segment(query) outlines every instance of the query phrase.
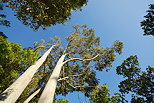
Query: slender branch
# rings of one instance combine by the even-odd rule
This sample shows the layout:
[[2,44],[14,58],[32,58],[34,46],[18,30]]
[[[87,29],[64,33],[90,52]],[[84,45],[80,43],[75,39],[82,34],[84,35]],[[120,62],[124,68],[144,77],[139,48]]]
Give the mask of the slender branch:
[[79,74],[77,75],[72,75],[65,77],[58,79],[58,81],[64,80],[69,78],[70,77],[77,77],[82,75],[84,74]]
[[67,81],[66,81],[68,84],[69,85],[73,88],[75,89],[75,87]]
[[86,88],[84,87],[88,88],[97,87],[95,86],[91,86],[83,85],[81,86],[73,86],[76,88]]
[[67,81],[66,81],[68,84],[69,85],[73,88],[75,89],[78,88],[86,88],[84,87],[89,88],[95,87],[97,86],[93,86],[81,85],[73,86],[72,84]]
[[76,60],[83,61],[87,61],[92,60],[98,57],[100,55],[97,55],[93,57],[88,59],[75,58],[73,58],[69,59],[63,62],[63,64],[64,64],[70,61]]
[[66,48],[63,53],[66,54],[68,53],[66,53],[67,51],[69,46],[72,41],[73,40],[69,41],[69,42],[66,47]]
[[58,41],[57,42],[52,44],[53,45],[49,44],[44,45],[46,44],[42,45],[38,46],[39,47],[34,48],[34,51],[36,51],[41,48],[44,48],[48,46],[54,46],[52,47],[57,46],[58,47],[59,46]]
[[53,47],[58,45],[55,44],[51,45],[47,44],[48,45],[41,45],[35,48],[34,47],[34,51],[36,51],[41,48],[44,48],[48,46],[53,46]]

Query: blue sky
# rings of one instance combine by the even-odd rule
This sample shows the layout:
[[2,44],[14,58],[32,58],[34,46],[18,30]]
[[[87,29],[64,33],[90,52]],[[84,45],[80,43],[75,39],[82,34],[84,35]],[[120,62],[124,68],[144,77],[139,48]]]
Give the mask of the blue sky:
[[[117,57],[116,61],[114,63],[113,67],[111,68],[112,70],[107,73],[105,72],[98,73],[97,77],[101,79],[100,84],[107,83],[110,89],[112,94],[118,91],[118,86],[117,88],[118,83],[123,79],[119,76],[115,74],[115,68],[122,63],[123,60],[132,55],[137,55],[139,59],[140,65],[140,67],[144,69],[149,65],[154,67],[154,48],[152,45],[154,42],[154,37],[152,36],[143,36],[143,31],[140,26],[140,22],[144,19],[143,16],[145,16],[149,4],[154,3],[153,0],[89,0],[88,5],[84,7],[83,6],[82,11],[73,12],[72,15],[71,20],[69,21],[64,25],[59,25],[53,26],[44,31],[40,29],[36,32],[24,25],[14,17],[12,16],[13,12],[9,10],[4,11],[8,16],[8,20],[12,21],[11,22],[11,27],[9,28],[4,27],[0,27],[5,34],[10,38],[7,39],[13,42],[21,44],[24,47],[30,47],[36,41],[43,39],[47,41],[48,41],[50,37],[58,36],[64,39],[64,37],[69,36],[69,35],[72,30],[72,26],[78,24],[86,24],[91,28],[95,29],[96,35],[100,37],[101,39],[101,45],[106,47],[110,47],[112,43],[116,40],[120,40],[124,43],[124,47],[123,54]],[[84,97],[79,93],[74,93],[76,94],[71,94],[66,97],[69,98],[70,103],[79,103],[80,101],[78,98],[81,98],[81,101],[84,101],[85,101]]]

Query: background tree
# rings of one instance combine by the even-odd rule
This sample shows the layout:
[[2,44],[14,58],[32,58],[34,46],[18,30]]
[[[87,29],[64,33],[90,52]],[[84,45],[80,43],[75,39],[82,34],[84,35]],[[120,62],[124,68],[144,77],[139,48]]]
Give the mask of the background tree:
[[37,59],[39,54],[35,52],[33,51],[35,50],[29,49],[25,49],[23,50],[21,46],[21,45],[11,42],[5,39],[1,36],[0,37],[0,92],[2,92],[4,90],[12,83],[26,70],[28,66],[32,65]]
[[[1,20],[7,17],[6,16],[5,14],[0,14],[0,20],[1,18],[0,23],[0,25],[8,27],[10,27],[10,22],[6,20]],[[4,6],[1,2],[0,4],[0,10],[4,10],[3,6]]]
[[150,4],[152,5],[149,5],[149,10],[147,11],[147,15],[143,17],[147,18],[141,22],[141,26],[144,31],[144,35],[153,35],[154,37],[154,4]]
[[139,63],[137,59],[137,56],[131,56],[125,60],[124,61],[121,65],[117,67],[117,73],[118,75],[122,75],[126,79],[121,82],[120,81],[119,89],[120,87],[120,92],[123,94],[132,93],[132,97],[131,102],[134,103],[152,103],[154,100],[154,94],[153,96],[154,90],[154,68],[153,68],[149,66],[146,69],[146,71],[141,71],[141,68],[139,68]]
[[[10,22],[7,20],[5,20],[6,16],[5,14],[0,14],[0,25],[3,26],[10,27]],[[8,38],[1,30],[0,32],[0,36],[3,36],[4,38]],[[0,10],[4,10],[3,5],[4,4],[0,3]]]
[[46,27],[50,27],[51,25],[60,24],[62,23],[63,24],[68,20],[70,19],[71,13],[72,10],[75,11],[83,6],[87,4],[87,0],[57,0],[59,1],[51,0],[2,0],[2,2],[7,3],[7,7],[12,8],[13,11],[15,11],[15,15],[19,20],[23,22],[23,24],[29,26],[35,30],[36,30],[40,27],[42,27],[44,30]]
[[124,98],[120,93],[114,93],[114,95],[110,96],[110,92],[109,94],[110,91],[107,85],[105,84],[101,85],[103,86],[96,86],[94,90],[92,92],[89,97],[90,97],[90,99],[91,103],[126,103],[127,102]]

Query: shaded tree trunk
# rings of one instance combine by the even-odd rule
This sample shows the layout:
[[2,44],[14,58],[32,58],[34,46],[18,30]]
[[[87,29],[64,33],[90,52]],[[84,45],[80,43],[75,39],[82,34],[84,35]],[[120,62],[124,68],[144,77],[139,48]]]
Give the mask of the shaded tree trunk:
[[57,83],[61,69],[64,63],[65,62],[63,62],[66,55],[65,54],[61,56],[54,69],[46,85],[40,98],[38,103],[52,103],[54,98],[55,91],[56,89]]
[[0,96],[0,103],[15,103],[16,101],[19,97],[23,91],[29,83],[31,80],[33,76],[37,71],[39,68],[43,63],[46,59],[50,52],[54,46],[54,44],[49,50],[45,52],[43,56],[33,65],[28,68],[14,83],[3,92]]

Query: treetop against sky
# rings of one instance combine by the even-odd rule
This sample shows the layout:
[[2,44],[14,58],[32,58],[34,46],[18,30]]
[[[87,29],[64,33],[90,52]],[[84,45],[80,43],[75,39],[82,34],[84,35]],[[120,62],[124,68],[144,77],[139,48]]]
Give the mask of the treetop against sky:
[[[14,17],[14,12],[8,9],[4,8],[3,12],[7,15],[6,20],[10,21],[11,22],[11,26],[10,28],[2,27],[1,25],[1,30],[8,36],[8,40],[16,43],[20,43],[23,47],[32,47],[33,43],[42,39],[46,41],[48,41],[50,37],[54,37],[56,35],[62,38],[62,42],[66,36],[70,35],[70,31],[72,31],[72,26],[78,24],[87,24],[88,26],[89,27],[94,29],[97,36],[101,38],[100,44],[103,46],[107,47],[112,44],[113,41],[118,40],[123,42],[124,44],[123,54],[121,56],[117,56],[117,60],[115,61],[113,66],[111,70],[107,73],[103,72],[102,73],[98,72],[96,73],[98,78],[101,79],[100,85],[106,83],[109,87],[112,94],[118,91],[118,87],[117,86],[119,83],[123,78],[117,75],[114,75],[116,71],[115,70],[116,66],[120,65],[122,62],[124,60],[131,55],[137,55],[139,59],[141,69],[142,68],[143,68],[143,72],[149,65],[154,68],[153,60],[154,62],[154,49],[152,45],[154,41],[152,36],[143,36],[144,33],[140,25],[140,22],[144,20],[144,16],[147,15],[147,11],[149,7],[148,5],[152,4],[154,0],[124,0],[115,1],[111,0],[103,0],[93,1],[91,0],[87,2],[87,5],[82,8],[82,11],[77,10],[76,12],[71,11],[71,19],[64,24],[66,25],[57,24],[59,25],[52,26],[46,30],[39,29],[35,32],[27,26],[23,25],[22,22],[21,22]],[[75,102],[71,99],[71,94],[66,97],[71,101],[69,102]],[[78,93],[74,93],[73,98],[78,97]],[[64,45],[67,42],[63,42]]]

